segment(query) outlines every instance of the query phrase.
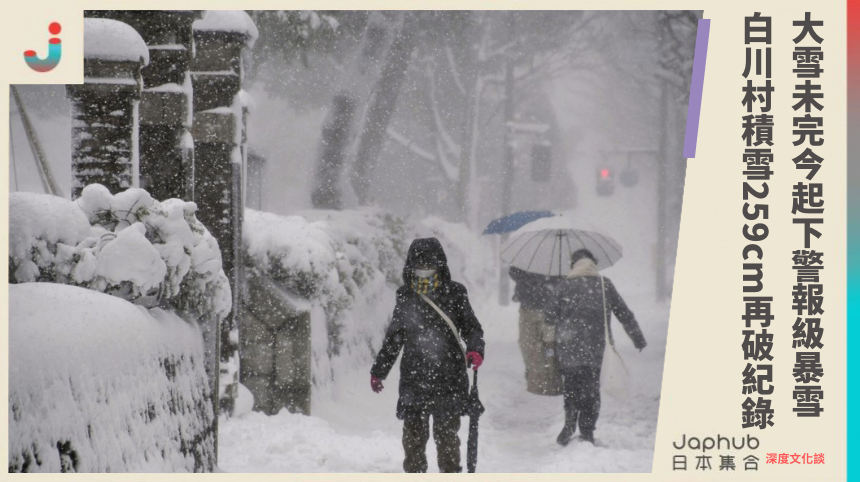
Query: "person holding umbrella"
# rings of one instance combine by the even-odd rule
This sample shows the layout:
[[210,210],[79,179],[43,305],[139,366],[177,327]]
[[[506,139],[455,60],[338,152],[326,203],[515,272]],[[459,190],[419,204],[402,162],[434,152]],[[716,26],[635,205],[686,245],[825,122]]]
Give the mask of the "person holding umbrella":
[[563,276],[550,276],[527,271],[512,265],[509,269],[509,275],[515,282],[513,301],[520,303],[519,314],[519,333],[518,342],[524,362],[527,391],[538,395],[560,395],[562,390],[560,374],[557,369],[555,357],[543,341],[542,327],[544,327],[545,309],[553,296],[554,287],[562,280]]
[[[403,352],[400,368],[399,398],[395,415],[404,422],[402,440],[405,456],[403,465],[405,472],[427,472],[426,444],[429,439],[429,419],[433,418],[433,434],[437,449],[440,472],[461,472],[459,432],[461,416],[468,415],[475,402],[470,398],[467,366],[472,365],[476,371],[483,361],[484,351],[483,330],[470,305],[466,289],[462,284],[452,281],[442,244],[435,238],[421,238],[413,241],[409,249],[403,272],[404,285],[397,290],[394,312],[382,346],[371,369],[371,388],[378,393],[383,389],[382,381],[388,376],[402,348]],[[466,348],[461,345],[460,338],[465,342]]]
[[[508,275],[516,283],[512,301],[520,303],[519,316],[519,345],[525,367],[525,375],[528,392],[543,395],[559,395],[561,391],[561,378],[555,366],[555,359],[542,341],[541,330],[543,326],[544,310],[554,285],[564,277],[560,275],[549,276],[544,273],[536,273],[511,265],[508,270]],[[537,220],[556,217],[552,211],[521,211],[494,220],[488,224],[483,234],[509,234]],[[507,280],[502,280],[503,292],[507,292]]]
[[641,351],[647,344],[634,315],[609,279],[601,276],[598,271],[598,259],[589,249],[579,249],[570,254],[570,271],[566,278],[557,285],[555,298],[549,305],[546,323],[554,326],[555,351],[563,381],[565,424],[557,438],[557,443],[565,447],[570,441],[579,425],[581,440],[594,443],[594,432],[600,409],[600,376],[607,340],[612,344],[612,337],[608,322],[613,312],[636,347]]

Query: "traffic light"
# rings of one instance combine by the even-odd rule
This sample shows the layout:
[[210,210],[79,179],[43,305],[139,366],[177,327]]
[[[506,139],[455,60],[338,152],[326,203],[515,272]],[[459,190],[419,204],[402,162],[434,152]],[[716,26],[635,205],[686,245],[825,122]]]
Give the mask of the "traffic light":
[[614,174],[613,170],[605,166],[597,168],[597,194],[601,196],[609,196],[613,194],[615,185],[614,184]]

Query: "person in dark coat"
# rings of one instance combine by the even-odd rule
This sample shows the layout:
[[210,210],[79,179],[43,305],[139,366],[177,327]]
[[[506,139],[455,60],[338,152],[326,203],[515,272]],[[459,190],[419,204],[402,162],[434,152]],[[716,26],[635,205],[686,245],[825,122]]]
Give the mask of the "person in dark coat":
[[[608,278],[603,277],[603,287],[596,266],[596,259],[590,251],[583,249],[573,253],[571,259],[571,273],[556,287],[556,295],[548,310],[546,322],[555,326],[555,351],[559,367],[562,373],[564,393],[565,424],[557,439],[558,444],[565,446],[569,443],[578,425],[581,439],[594,443],[594,432],[600,409],[600,374],[606,342],[605,324],[613,312],[636,347],[641,351],[647,344],[634,315]],[[608,335],[612,341],[611,328]],[[604,288],[605,292],[605,312],[604,307]]]
[[559,395],[562,391],[561,376],[557,368],[555,358],[544,341],[545,310],[553,297],[554,287],[564,278],[560,276],[550,276],[532,273],[513,266],[509,270],[509,275],[515,283],[513,301],[520,303],[519,316],[519,334],[518,343],[523,357],[528,392],[543,395]]
[[[427,472],[426,445],[429,438],[429,419],[433,417],[433,433],[437,448],[440,472],[460,472],[460,417],[466,415],[469,384],[466,365],[472,365],[476,371],[483,361],[484,351],[483,330],[470,305],[466,289],[462,284],[452,281],[444,251],[437,238],[421,238],[413,241],[409,249],[403,272],[404,285],[397,290],[394,312],[383,343],[371,371],[371,388],[378,393],[383,389],[382,381],[387,377],[402,349],[397,417],[403,421],[404,471],[409,472]],[[429,298],[450,318],[466,345],[465,354],[458,338],[440,314],[422,298],[422,294]]]

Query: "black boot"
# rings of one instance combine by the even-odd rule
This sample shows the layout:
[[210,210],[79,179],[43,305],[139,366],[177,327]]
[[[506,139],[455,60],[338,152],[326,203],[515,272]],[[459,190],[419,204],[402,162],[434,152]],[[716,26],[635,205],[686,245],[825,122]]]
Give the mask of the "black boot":
[[557,438],[557,443],[562,446],[566,446],[571,440],[576,430],[578,413],[577,411],[566,411],[565,416],[565,424]]
[[595,444],[594,439],[593,432],[582,432],[580,436],[580,440],[591,443],[593,445]]

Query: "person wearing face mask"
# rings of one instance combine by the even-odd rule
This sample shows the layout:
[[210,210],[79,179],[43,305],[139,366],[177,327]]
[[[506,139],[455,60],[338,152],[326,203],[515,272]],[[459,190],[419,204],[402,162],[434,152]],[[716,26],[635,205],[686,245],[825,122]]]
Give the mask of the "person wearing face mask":
[[397,418],[404,421],[402,442],[405,454],[403,466],[405,472],[427,472],[426,444],[429,439],[431,417],[440,472],[461,472],[459,431],[460,417],[465,415],[469,400],[467,367],[471,365],[475,371],[483,363],[484,351],[483,330],[471,307],[466,289],[462,284],[452,281],[442,244],[435,238],[420,238],[413,241],[409,249],[403,272],[404,285],[398,288],[393,316],[381,348],[371,369],[371,388],[378,393],[383,389],[383,383],[402,349],[403,355],[400,366],[399,395],[396,412]]

